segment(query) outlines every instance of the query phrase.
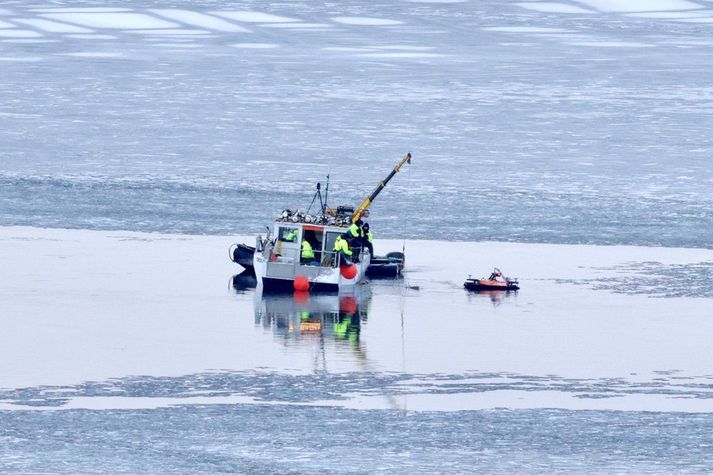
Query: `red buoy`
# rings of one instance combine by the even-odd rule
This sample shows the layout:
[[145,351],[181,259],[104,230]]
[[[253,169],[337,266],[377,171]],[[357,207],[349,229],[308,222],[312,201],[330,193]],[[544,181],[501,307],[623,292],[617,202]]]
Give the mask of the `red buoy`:
[[357,270],[356,266],[352,264],[353,265],[341,267],[340,271],[342,276],[347,279],[353,279],[357,274]]
[[305,276],[299,275],[294,279],[293,284],[295,290],[298,291],[308,291],[309,289],[309,282],[307,278]]

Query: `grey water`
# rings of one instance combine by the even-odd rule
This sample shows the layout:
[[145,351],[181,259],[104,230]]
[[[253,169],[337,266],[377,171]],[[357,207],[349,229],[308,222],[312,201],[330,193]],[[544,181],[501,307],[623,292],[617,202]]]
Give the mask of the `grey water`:
[[[0,6],[0,225],[177,235],[247,235],[262,231],[283,208],[308,208],[318,182],[329,180],[329,203],[357,205],[408,151],[415,156],[374,202],[370,219],[377,238],[711,248],[713,220],[711,45],[710,1],[661,0],[656,15],[636,15],[646,2],[631,2],[629,9],[606,9],[611,2],[409,1],[281,2],[277,3],[213,1],[44,2],[12,0]],[[49,234],[3,238],[4,275],[0,274],[4,361],[17,362],[0,385],[0,472],[25,473],[277,473],[711,472],[710,353],[703,338],[708,328],[711,256],[612,258],[607,263],[575,262],[581,252],[514,247],[496,249],[522,274],[520,295],[465,295],[460,287],[466,263],[437,263],[428,247],[411,250],[406,281],[373,285],[373,296],[353,303],[330,298],[322,305],[260,295],[250,286],[230,280],[222,241],[219,262],[195,252],[217,243],[208,239],[183,257],[155,255],[153,237],[134,237],[136,248],[111,235]],[[80,381],[55,383],[54,374],[87,375]],[[415,296],[403,290],[410,281],[424,289]],[[518,270],[516,254],[530,256]]]
[[577,412],[550,410],[528,411],[490,411],[455,413],[403,413],[384,411],[358,411],[327,408],[271,406],[211,406],[139,411],[65,411],[47,414],[14,412],[3,416],[4,430],[0,467],[7,472],[46,472],[48,467],[67,473],[89,473],[109,471],[113,473],[375,473],[509,473],[515,472],[538,473],[706,473],[711,465],[711,414],[676,414]]

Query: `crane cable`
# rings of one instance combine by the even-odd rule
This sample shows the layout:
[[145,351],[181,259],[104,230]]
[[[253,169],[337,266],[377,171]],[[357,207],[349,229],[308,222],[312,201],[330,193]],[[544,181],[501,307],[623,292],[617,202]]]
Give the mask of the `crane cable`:
[[[407,220],[402,220],[402,253],[404,257],[404,264],[405,262],[405,251],[406,231],[405,227],[406,221]],[[412,188],[411,187],[411,170],[412,166],[408,167],[407,185],[407,189],[409,192]]]

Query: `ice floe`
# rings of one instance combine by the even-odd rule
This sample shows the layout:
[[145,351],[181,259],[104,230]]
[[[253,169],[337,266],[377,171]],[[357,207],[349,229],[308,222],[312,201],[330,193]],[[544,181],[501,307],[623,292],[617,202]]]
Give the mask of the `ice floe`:
[[688,18],[675,20],[677,21],[685,23],[697,23],[704,24],[713,23],[713,17],[708,17],[704,18]]
[[275,15],[261,12],[247,11],[212,11],[208,13],[229,19],[242,22],[255,23],[278,23],[297,22],[301,20],[293,18]]
[[500,27],[485,27],[481,29],[488,31],[502,32],[513,33],[570,33],[571,31],[566,29],[543,27],[519,26],[504,26]]
[[179,36],[197,36],[212,35],[212,32],[204,30],[178,29],[149,29],[145,30],[130,30],[126,33],[138,34],[157,35],[168,36],[172,35]]
[[54,39],[44,38],[13,38],[11,39],[0,39],[0,41],[4,43],[27,44],[57,43],[61,40]]
[[580,0],[578,2],[603,12],[619,13],[628,12],[662,11],[691,10],[703,8],[703,5],[686,0]]
[[59,55],[66,56],[84,58],[118,58],[123,56],[123,53],[111,52],[73,52],[71,53],[62,53]]
[[81,39],[100,40],[111,40],[119,38],[116,36],[104,34],[69,34],[64,36],[67,38]]
[[380,18],[362,17],[339,16],[330,18],[335,22],[342,24],[352,25],[375,26],[382,26],[399,25],[404,23],[397,20],[384,19]]
[[29,30],[9,29],[2,29],[0,32],[0,37],[13,38],[29,38],[40,37],[42,36],[39,32]]
[[576,6],[562,3],[544,2],[529,2],[527,3],[517,3],[518,6],[531,10],[547,13],[562,13],[591,14],[596,12]]
[[259,26],[271,28],[286,29],[325,29],[332,28],[332,25],[321,23],[266,23]]
[[469,0],[403,0],[409,3],[413,3],[434,4],[452,4],[465,3]]
[[664,12],[652,12],[630,13],[625,14],[625,16],[639,18],[662,19],[675,19],[690,18],[713,17],[713,12],[709,11],[687,11],[683,12],[668,11]]
[[155,46],[166,48],[183,49],[194,49],[203,47],[203,44],[189,43],[182,42],[164,43],[166,42],[158,43],[154,43]]
[[235,43],[230,45],[232,47],[246,49],[271,49],[278,48],[279,45],[271,43]]
[[150,12],[175,21],[216,31],[231,32],[249,32],[250,30],[211,15],[193,11],[176,9],[151,9]]
[[645,43],[633,42],[611,41],[579,41],[575,42],[569,42],[568,44],[579,46],[594,47],[619,48],[644,48],[653,47],[656,45]]
[[36,28],[37,29],[53,33],[91,33],[93,30],[79,26],[69,24],[50,20],[36,18],[30,19],[19,18],[14,20],[19,23]]
[[379,50],[392,50],[413,51],[429,51],[435,49],[435,47],[427,46],[400,45],[383,45],[381,46],[375,46],[374,49]]
[[175,28],[179,26],[178,24],[157,18],[153,16],[141,13],[93,13],[79,12],[66,13],[46,13],[41,16],[55,20],[78,24],[92,28],[123,29],[127,30],[140,29],[152,29]]
[[358,57],[371,58],[401,58],[408,59],[427,58],[431,58],[442,57],[445,55],[433,53],[411,52],[375,52],[373,53],[367,53],[359,54]]
[[37,57],[4,57],[0,56],[0,62],[35,62],[43,60],[41,59],[43,58]]
[[30,10],[39,13],[115,13],[130,12],[133,10],[129,8],[98,7],[83,7],[79,8],[71,7],[58,7],[54,8],[35,8]]

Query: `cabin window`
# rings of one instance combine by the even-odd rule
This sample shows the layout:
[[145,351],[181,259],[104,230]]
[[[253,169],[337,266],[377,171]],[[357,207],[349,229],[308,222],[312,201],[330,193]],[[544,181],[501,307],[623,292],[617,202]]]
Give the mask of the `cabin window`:
[[281,242],[287,242],[296,243],[299,233],[299,228],[284,227],[280,227],[278,234],[278,240]]
[[326,252],[332,252],[334,248],[334,244],[336,240],[337,237],[343,233],[335,232],[327,232],[326,235],[326,241],[325,246],[324,248]]
[[323,232],[317,232],[313,230],[305,230],[302,237],[303,241],[305,240],[309,242],[313,250],[318,251],[322,251]]

